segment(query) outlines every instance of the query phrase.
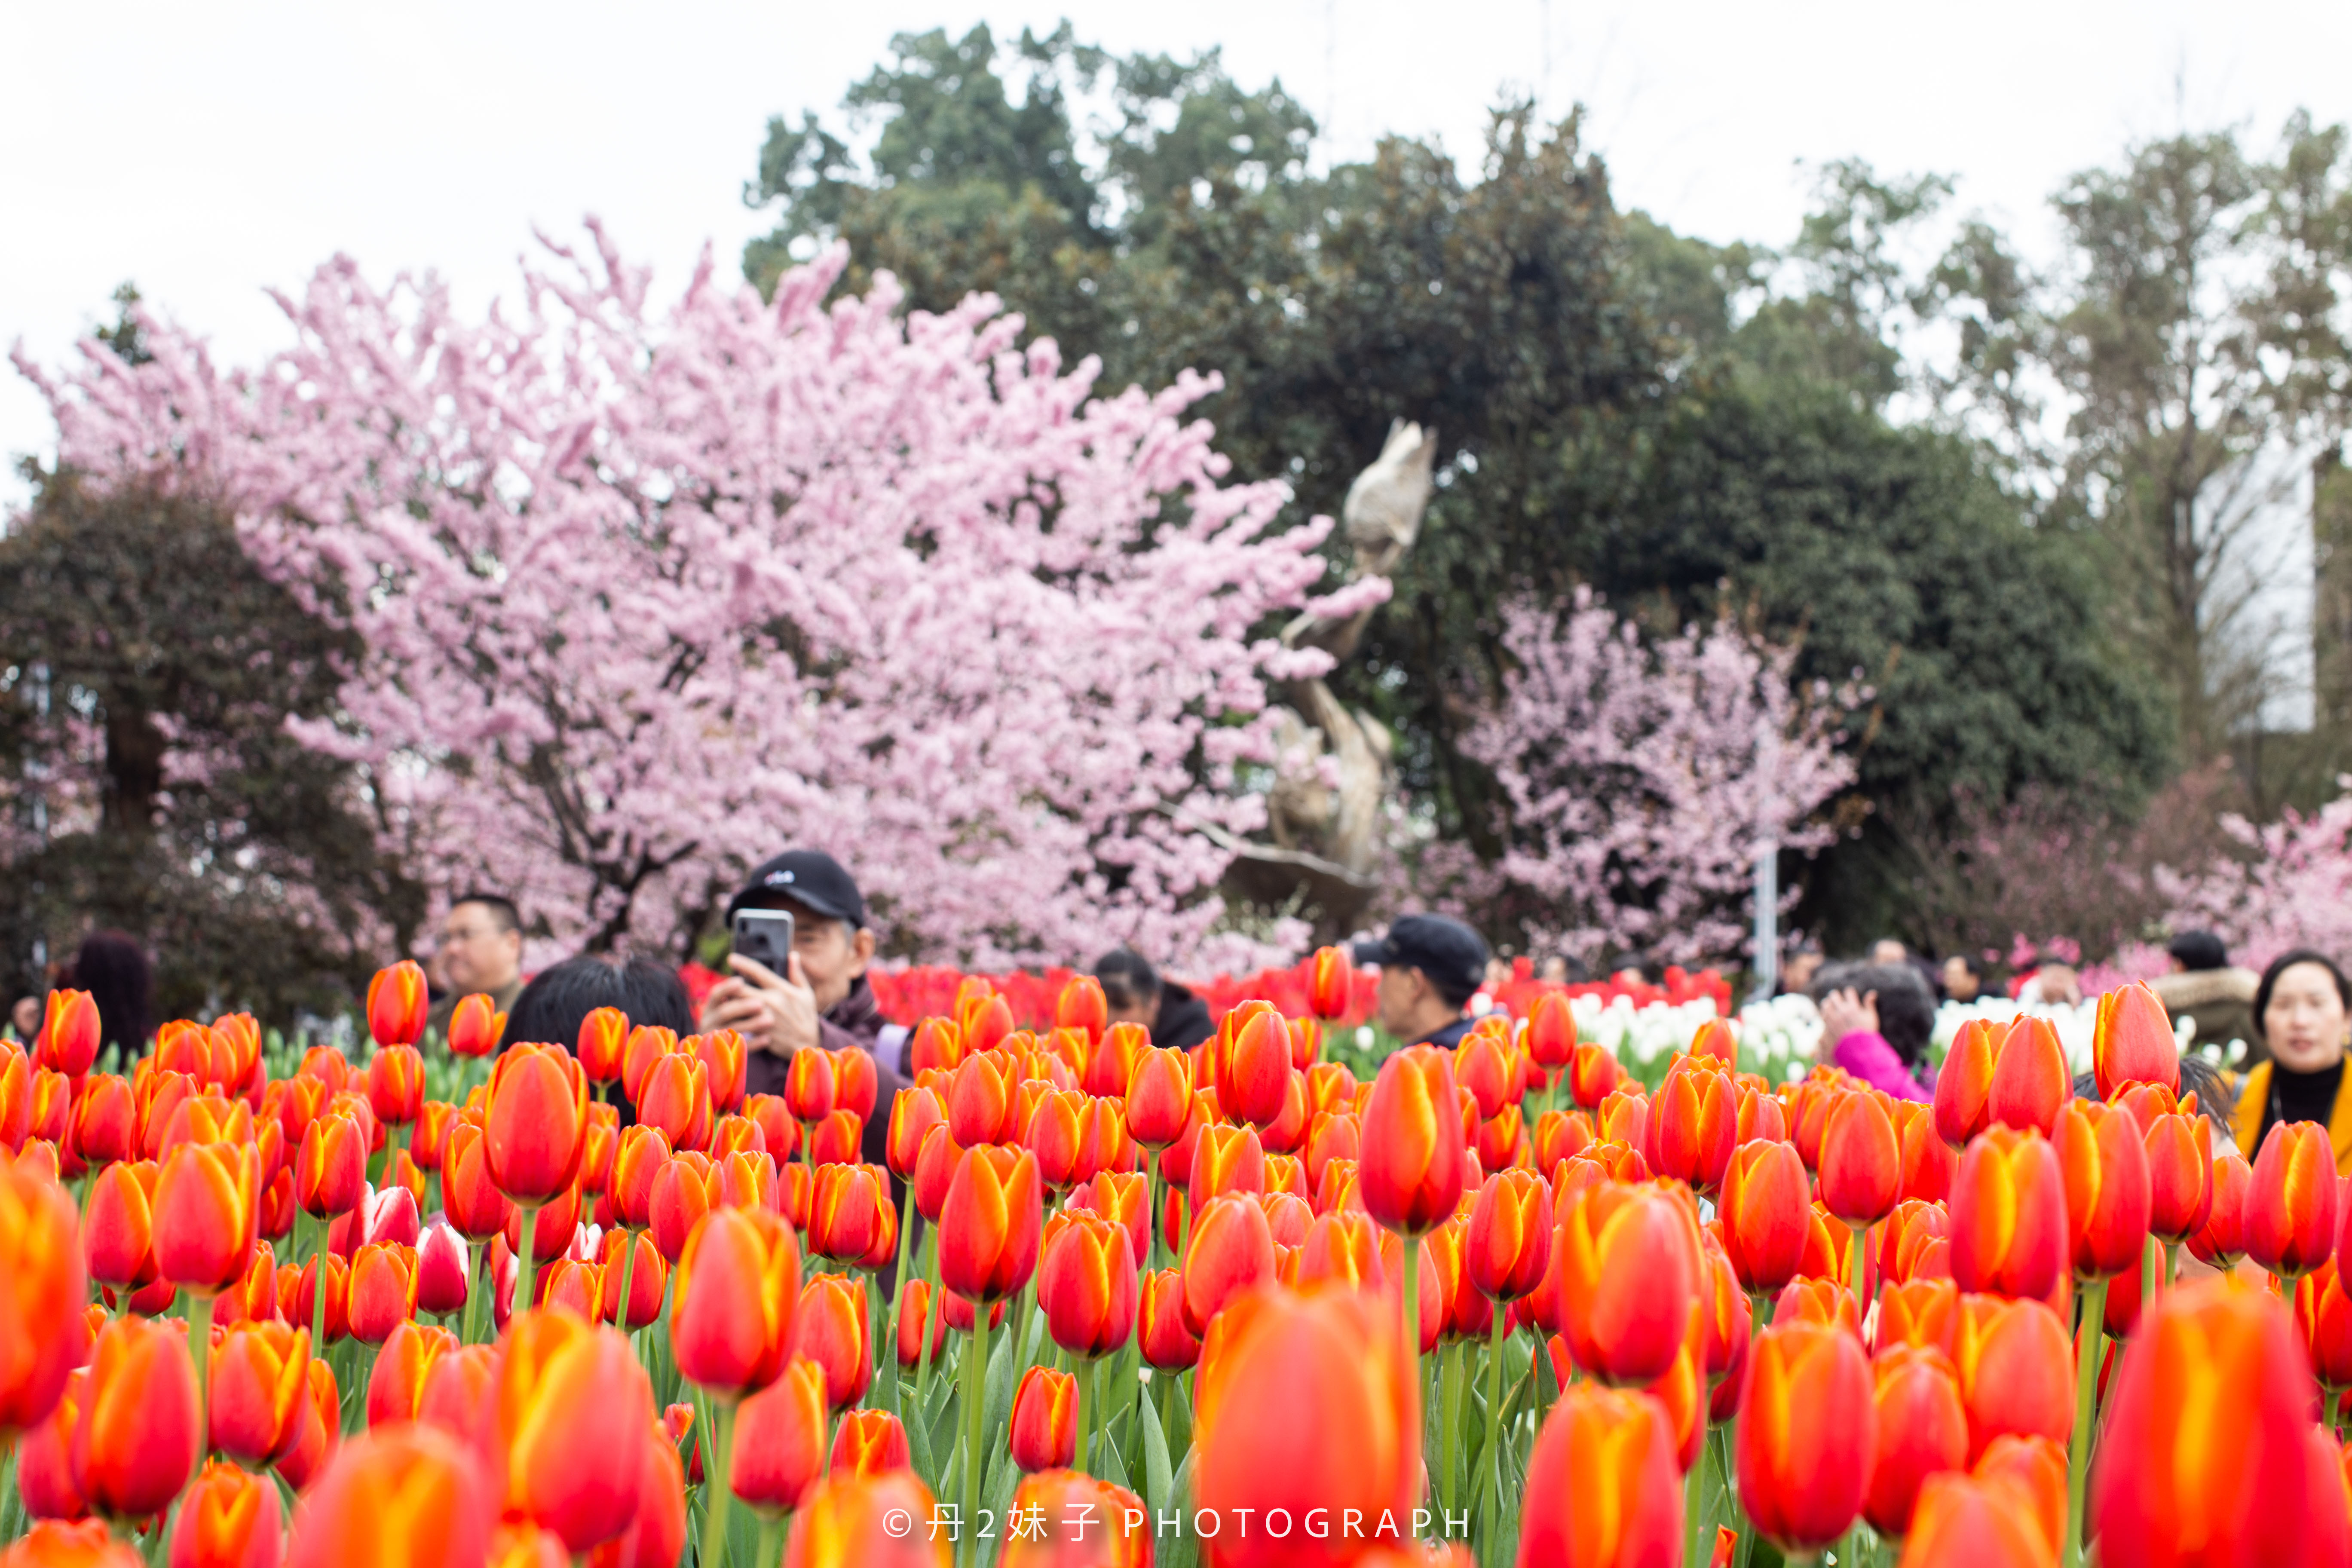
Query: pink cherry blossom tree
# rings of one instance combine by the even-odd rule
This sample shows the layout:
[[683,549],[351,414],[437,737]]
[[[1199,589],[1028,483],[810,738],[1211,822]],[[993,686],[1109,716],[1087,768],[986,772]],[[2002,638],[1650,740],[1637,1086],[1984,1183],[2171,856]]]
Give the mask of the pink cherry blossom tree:
[[[2171,906],[2166,921],[2170,930],[2210,929],[2224,937],[2233,962],[2259,968],[2281,953],[2298,948],[2314,948],[2343,961],[2352,954],[2352,794],[2346,794],[2306,815],[2288,808],[2276,822],[2259,825],[2233,813],[2220,818],[2235,851],[2181,870],[2158,867],[2155,884]],[[2338,784],[2352,789],[2352,778]]]
[[202,340],[162,321],[142,322],[152,361],[133,367],[93,342],[68,374],[24,363],[56,411],[62,459],[97,476],[153,475],[219,494],[264,569],[361,633],[367,652],[341,686],[341,714],[303,739],[359,764],[385,843],[436,882],[508,888],[563,944],[687,946],[748,867],[787,845],[825,846],[856,869],[897,950],[986,966],[1084,956],[1117,941],[1193,967],[1248,963],[1263,952],[1220,931],[1221,837],[1256,829],[1262,804],[1234,784],[1236,763],[1268,755],[1265,683],[1320,672],[1323,654],[1284,650],[1265,627],[1317,582],[1328,519],[1278,530],[1279,486],[1226,483],[1207,427],[1182,414],[1214,381],[1095,396],[1093,361],[1066,370],[1050,341],[1019,346],[1020,320],[979,296],[945,316],[907,311],[887,275],[866,297],[824,301],[845,258],[838,249],[782,279],[772,304],[701,268],[667,311],[593,222],[593,248],[556,246],[525,271],[520,301],[467,321],[430,277],[374,287],[340,258],[281,301],[296,342],[249,372],[216,366]]
[[1791,686],[1793,650],[1768,645],[1725,618],[1647,644],[1590,590],[1580,589],[1570,605],[1556,608],[1524,600],[1504,606],[1504,645],[1514,663],[1500,697],[1465,737],[1465,752],[1493,768],[1507,799],[1506,853],[1487,872],[1490,891],[1525,912],[1532,942],[1583,959],[1631,949],[1685,963],[1737,953],[1759,845],[1810,851],[1830,843],[1832,829],[1814,814],[1856,773],[1833,743],[1859,693]]

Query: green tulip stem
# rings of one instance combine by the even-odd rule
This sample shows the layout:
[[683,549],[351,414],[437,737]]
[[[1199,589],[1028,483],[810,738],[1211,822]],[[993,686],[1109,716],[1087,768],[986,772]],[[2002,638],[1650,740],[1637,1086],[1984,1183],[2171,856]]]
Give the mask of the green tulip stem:
[[1851,1238],[1850,1267],[1852,1289],[1854,1300],[1858,1324],[1867,1315],[1869,1304],[1866,1295],[1868,1226],[1850,1224]]
[[896,1414],[898,1410],[898,1365],[897,1358],[898,1331],[902,1314],[911,1254],[914,1205],[914,1186],[910,1172],[902,1200],[894,1281],[887,1314],[887,1337],[878,1333],[869,1348],[874,1353],[877,1383],[887,1379],[885,1407]]
[[2081,1318],[2077,1331],[2077,1386],[2074,1426],[2069,1446],[2068,1509],[2064,1560],[2069,1568],[2077,1568],[2081,1562],[2087,1466],[2094,1429],[2094,1400],[2096,1371],[2109,1279],[2103,1278],[2087,1282],[2082,1289]]
[[940,1279],[938,1232],[936,1225],[927,1228],[925,1253],[926,1305],[921,1334],[915,1394],[915,1407],[919,1415],[925,1410],[924,1401],[932,1358],[933,1341],[943,1308]]
[[189,1344],[194,1362],[199,1459],[209,1451],[209,1430],[208,1422],[209,1391],[208,1376],[211,1329],[214,1313],[213,1294],[191,1292],[188,1299],[187,1318]]
[[734,1400],[716,1404],[714,1421],[714,1472],[705,1478],[709,1492],[700,1559],[709,1568],[724,1568],[728,1543],[728,1513],[732,1495],[731,1474],[737,1409]]
[[520,1217],[519,1234],[520,1240],[516,1291],[512,1311],[519,1312],[529,1310],[535,1297],[536,1261],[534,1258],[535,1221],[540,1205],[518,1205]]
[[624,1226],[620,1230],[624,1253],[619,1281],[619,1289],[614,1314],[615,1325],[624,1337],[630,1339],[632,1352],[636,1352],[629,1321],[635,1234]]
[[1486,1415],[1486,1457],[1494,1479],[1493,1505],[1496,1514],[1486,1521],[1489,1541],[1495,1538],[1507,1481],[1499,1449],[1500,1436],[1501,1372],[1503,1351],[1509,1313],[1501,1302],[1494,1303],[1494,1318],[1490,1336],[1487,1372],[1487,1395]]
[[965,1348],[963,1400],[966,1433],[961,1479],[962,1504],[960,1518],[959,1535],[968,1531],[969,1552],[964,1561],[976,1564],[981,1555],[977,1531],[980,1476],[982,1462],[983,1411],[989,1303],[975,1302],[973,1326]]
[[2144,1241],[2141,1267],[2141,1309],[2144,1313],[2152,1306],[2158,1289],[2158,1277],[2159,1244],[2151,1233]]

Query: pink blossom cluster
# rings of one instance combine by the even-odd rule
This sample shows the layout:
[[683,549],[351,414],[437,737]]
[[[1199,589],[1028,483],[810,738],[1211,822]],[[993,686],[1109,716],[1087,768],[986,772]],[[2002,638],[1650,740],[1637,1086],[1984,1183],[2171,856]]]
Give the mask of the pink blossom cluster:
[[[2168,923],[2172,930],[2210,929],[2223,936],[2234,963],[2259,969],[2280,953],[2299,948],[2315,949],[2343,961],[2352,958],[2352,793],[2346,793],[2309,815],[2288,808],[2276,822],[2260,826],[2237,814],[2224,815],[2221,823],[2239,851],[2187,870],[2158,868],[2155,879],[2171,908]],[[2352,791],[2352,777],[2338,785]]]
[[825,846],[855,868],[895,947],[993,968],[1130,943],[1167,963],[1264,963],[1254,942],[1217,939],[1225,834],[1260,826],[1260,800],[1234,785],[1236,763],[1266,756],[1265,681],[1320,673],[1326,655],[1286,650],[1262,628],[1307,597],[1329,520],[1279,529],[1280,486],[1226,483],[1206,425],[1182,416],[1215,382],[1188,374],[1171,389],[1094,396],[1095,361],[1066,370],[1050,341],[1019,346],[1021,321],[982,296],[942,316],[906,310],[895,282],[826,305],[841,250],[784,277],[771,304],[700,269],[667,311],[593,223],[593,251],[561,247],[525,271],[520,302],[467,321],[430,277],[375,287],[339,258],[282,304],[296,342],[251,371],[217,366],[201,338],[159,320],[142,321],[152,362],[131,366],[93,342],[69,374],[19,363],[54,407],[63,460],[102,477],[156,476],[220,496],[262,568],[364,638],[334,721],[303,729],[305,742],[357,763],[385,846],[436,885],[496,885],[551,922],[556,941],[684,947],[750,866],[787,845]]
[[1503,644],[1516,668],[1506,678],[1502,698],[1464,737],[1464,751],[1494,769],[1507,802],[1507,852],[1489,875],[1538,910],[1529,926],[1534,946],[1591,959],[1612,952],[1639,951],[1682,962],[1738,953],[1759,846],[1816,851],[1833,837],[1815,812],[1856,776],[1853,761],[1834,749],[1840,724],[1858,694],[1792,688],[1793,651],[1756,639],[1726,618],[1648,643],[1587,588],[1562,610],[1525,599],[1505,605]]

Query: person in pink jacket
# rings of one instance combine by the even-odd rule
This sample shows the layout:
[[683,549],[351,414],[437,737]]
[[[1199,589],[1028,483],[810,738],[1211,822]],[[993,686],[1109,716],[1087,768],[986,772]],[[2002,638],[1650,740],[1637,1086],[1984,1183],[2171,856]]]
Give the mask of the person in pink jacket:
[[1933,1026],[1936,1000],[1924,976],[1909,963],[1832,965],[1822,972],[1810,988],[1824,1022],[1822,1060],[1897,1098],[1921,1101],[1933,1100],[1932,1078],[1925,1065],[1924,1051]]

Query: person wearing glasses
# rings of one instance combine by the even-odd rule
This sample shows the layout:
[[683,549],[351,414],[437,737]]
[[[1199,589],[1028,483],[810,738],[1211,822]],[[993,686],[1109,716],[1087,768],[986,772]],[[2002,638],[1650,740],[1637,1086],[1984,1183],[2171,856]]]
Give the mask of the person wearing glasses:
[[458,1000],[474,993],[488,994],[499,1012],[510,1012],[524,987],[520,964],[522,940],[519,912],[512,900],[494,893],[471,890],[453,902],[437,938],[436,968],[447,988],[428,1011],[427,1026],[446,1041],[450,1017]]

